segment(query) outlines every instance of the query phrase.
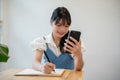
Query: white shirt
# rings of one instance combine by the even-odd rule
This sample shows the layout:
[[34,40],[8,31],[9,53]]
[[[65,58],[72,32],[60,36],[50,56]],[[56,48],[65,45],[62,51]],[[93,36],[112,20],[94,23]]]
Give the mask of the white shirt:
[[[60,49],[60,47],[57,47],[53,39],[52,34],[51,32],[49,35],[45,36],[46,40],[45,41],[43,37],[39,37],[35,39],[31,42],[31,45],[35,51],[37,49],[42,50],[46,50],[47,48],[46,43],[47,43],[49,48],[54,52],[56,56],[59,56],[61,54]],[[84,49],[83,44],[81,44],[82,50],[83,52]]]

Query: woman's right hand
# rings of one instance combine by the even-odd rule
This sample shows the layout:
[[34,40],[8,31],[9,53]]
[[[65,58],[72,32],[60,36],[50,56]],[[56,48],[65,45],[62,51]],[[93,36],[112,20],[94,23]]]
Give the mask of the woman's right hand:
[[45,73],[49,74],[55,69],[55,65],[49,62],[45,64],[44,63],[43,70],[41,70]]

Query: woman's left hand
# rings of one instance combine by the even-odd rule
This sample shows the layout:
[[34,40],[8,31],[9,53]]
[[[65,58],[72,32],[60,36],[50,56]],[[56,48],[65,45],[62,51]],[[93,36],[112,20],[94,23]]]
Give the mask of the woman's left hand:
[[[76,56],[77,57],[77,56],[80,56],[81,53],[81,41],[79,42],[75,39],[73,37],[70,37],[70,40],[67,39],[65,40],[67,42],[63,44],[66,46],[64,48],[67,51],[69,52],[72,53],[73,56],[75,57]],[[71,40],[71,41],[70,41]]]

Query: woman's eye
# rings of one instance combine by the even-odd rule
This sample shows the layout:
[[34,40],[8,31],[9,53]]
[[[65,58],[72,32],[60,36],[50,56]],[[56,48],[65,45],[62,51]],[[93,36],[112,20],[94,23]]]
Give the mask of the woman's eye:
[[66,26],[64,27],[68,27],[70,26]]
[[59,24],[57,24],[57,26],[62,26]]

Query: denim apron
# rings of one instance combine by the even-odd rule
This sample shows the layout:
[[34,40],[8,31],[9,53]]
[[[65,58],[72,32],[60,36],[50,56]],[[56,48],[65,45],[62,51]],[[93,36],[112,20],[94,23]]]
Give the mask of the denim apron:
[[[72,54],[64,53],[63,53],[58,56],[55,55],[53,51],[49,48],[48,44],[46,42],[46,48],[47,46],[46,53],[48,55],[50,62],[56,65],[56,68],[69,69],[74,69],[74,60],[72,56],[70,55]],[[44,54],[43,59],[44,57],[44,63],[48,62],[46,57]]]

